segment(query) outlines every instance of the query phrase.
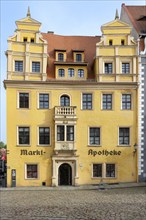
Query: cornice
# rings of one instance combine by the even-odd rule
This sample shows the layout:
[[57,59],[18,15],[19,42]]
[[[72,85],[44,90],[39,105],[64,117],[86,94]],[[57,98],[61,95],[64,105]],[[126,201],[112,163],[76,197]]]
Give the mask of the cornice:
[[37,89],[43,90],[41,89],[56,90],[72,90],[70,89],[77,90],[99,90],[103,90],[108,89],[112,90],[117,89],[115,90],[132,89],[137,89],[139,85],[138,82],[98,82],[90,80],[82,81],[71,81],[67,80],[62,81],[58,80],[50,80],[43,82],[45,81],[28,81],[8,80],[4,80],[4,85],[5,89],[10,88]]

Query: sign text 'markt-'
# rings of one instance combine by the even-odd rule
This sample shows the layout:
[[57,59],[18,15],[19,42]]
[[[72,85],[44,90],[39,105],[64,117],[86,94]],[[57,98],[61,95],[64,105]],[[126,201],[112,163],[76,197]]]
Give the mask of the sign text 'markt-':
[[43,155],[45,152],[42,150],[29,151],[25,149],[26,150],[22,149],[20,152],[20,155]]
[[95,151],[91,149],[89,150],[88,151],[88,155],[91,155],[95,157],[97,155],[110,156],[111,155],[116,156],[117,154],[117,156],[121,155],[121,151],[111,150],[112,151],[105,150],[99,151]]

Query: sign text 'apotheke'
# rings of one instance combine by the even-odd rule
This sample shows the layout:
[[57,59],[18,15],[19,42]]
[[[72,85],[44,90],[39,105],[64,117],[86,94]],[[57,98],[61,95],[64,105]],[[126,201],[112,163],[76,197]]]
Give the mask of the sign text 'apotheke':
[[113,156],[117,156],[121,155],[121,151],[111,150],[112,151],[105,150],[99,151],[95,151],[91,149],[89,150],[88,151],[88,155],[91,155],[95,157],[97,154],[97,156],[101,155],[106,156],[111,156],[109,155]]

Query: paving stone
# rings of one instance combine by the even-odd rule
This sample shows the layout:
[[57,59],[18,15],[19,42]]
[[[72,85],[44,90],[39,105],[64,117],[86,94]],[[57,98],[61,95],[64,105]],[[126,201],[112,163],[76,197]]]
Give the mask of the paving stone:
[[23,190],[1,190],[0,193],[1,220],[144,220],[146,216],[146,187],[135,187],[128,189],[127,188],[121,189],[112,189],[99,191],[99,190],[61,190],[39,190],[33,191],[27,189]]

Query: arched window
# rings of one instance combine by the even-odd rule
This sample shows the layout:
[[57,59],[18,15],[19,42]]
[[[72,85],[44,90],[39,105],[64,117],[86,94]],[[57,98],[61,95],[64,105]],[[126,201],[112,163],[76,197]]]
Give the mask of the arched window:
[[64,54],[62,53],[58,53],[58,61],[64,61]]
[[60,99],[60,105],[63,106],[70,106],[70,97],[66,95],[62,95]]
[[74,77],[74,69],[73,68],[69,68],[68,71],[68,76],[70,77]]
[[65,76],[65,72],[64,69],[59,69],[58,72],[58,76],[60,77],[64,77]]
[[84,69],[78,69],[78,77],[83,78],[84,76]]

